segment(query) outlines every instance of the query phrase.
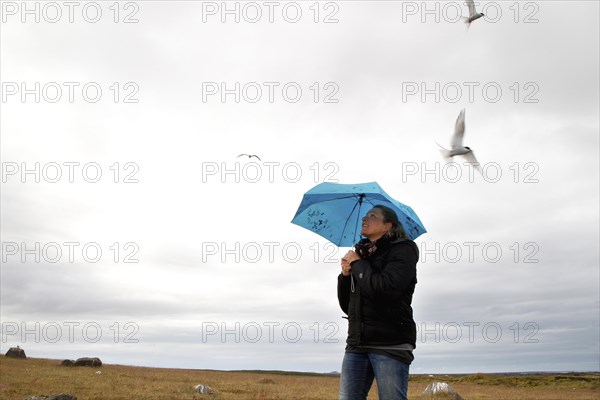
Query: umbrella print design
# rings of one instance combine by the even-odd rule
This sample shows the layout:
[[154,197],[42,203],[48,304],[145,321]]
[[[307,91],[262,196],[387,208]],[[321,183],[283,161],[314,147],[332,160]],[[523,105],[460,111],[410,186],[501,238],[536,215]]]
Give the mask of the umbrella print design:
[[328,229],[329,225],[327,219],[323,219],[325,214],[319,210],[311,210],[307,215],[307,225],[311,227],[311,230],[316,231],[322,231]]

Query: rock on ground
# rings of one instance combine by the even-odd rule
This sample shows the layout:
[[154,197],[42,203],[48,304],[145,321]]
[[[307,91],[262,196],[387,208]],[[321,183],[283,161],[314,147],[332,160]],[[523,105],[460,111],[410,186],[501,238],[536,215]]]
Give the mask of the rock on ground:
[[9,349],[5,355],[5,356],[10,357],[17,358],[21,358],[25,359],[26,357],[25,351],[18,346],[17,347],[13,347],[9,348]]
[[86,357],[81,357],[83,358],[79,358],[74,362],[74,366],[85,366],[98,367],[102,366],[102,363],[100,359],[96,357],[92,358]]
[[77,400],[77,397],[69,394],[63,393],[59,393],[61,394],[52,394],[48,396],[31,396],[26,398],[25,400]]

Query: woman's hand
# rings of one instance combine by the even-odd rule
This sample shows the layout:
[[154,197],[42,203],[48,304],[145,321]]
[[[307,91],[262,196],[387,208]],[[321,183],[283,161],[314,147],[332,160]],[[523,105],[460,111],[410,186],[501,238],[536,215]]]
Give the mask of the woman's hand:
[[344,276],[350,276],[351,271],[351,267],[350,264],[354,261],[360,259],[360,258],[357,253],[351,250],[349,250],[346,254],[341,260],[342,274]]
[[341,261],[341,266],[342,272],[341,272],[343,276],[350,276],[351,271],[351,267],[349,262],[346,259],[342,258]]

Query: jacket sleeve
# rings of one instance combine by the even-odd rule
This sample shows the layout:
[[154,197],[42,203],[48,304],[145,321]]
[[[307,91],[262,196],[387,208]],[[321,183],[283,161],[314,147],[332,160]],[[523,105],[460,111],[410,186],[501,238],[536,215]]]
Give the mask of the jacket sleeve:
[[418,258],[417,254],[408,246],[404,245],[392,247],[389,253],[386,266],[379,273],[372,270],[370,263],[366,260],[356,260],[351,263],[351,272],[354,277],[356,284],[360,286],[362,292],[370,296],[375,296],[391,292],[404,291],[409,284],[416,280],[416,265]]
[[348,315],[349,302],[350,294],[350,277],[344,277],[341,273],[338,277],[337,292],[339,304],[344,313]]

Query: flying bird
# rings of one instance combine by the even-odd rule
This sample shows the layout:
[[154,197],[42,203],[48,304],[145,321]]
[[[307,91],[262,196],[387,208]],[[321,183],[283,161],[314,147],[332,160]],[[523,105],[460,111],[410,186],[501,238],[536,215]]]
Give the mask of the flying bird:
[[241,156],[247,156],[249,158],[255,157],[256,158],[260,161],[262,161],[259,156],[255,155],[247,154],[244,153],[239,155],[235,158],[243,157]]
[[473,0],[466,0],[466,2],[469,12],[469,17],[464,19],[467,24],[467,29],[469,28],[471,23],[480,18],[484,16],[484,14],[482,13],[478,13],[476,10],[475,5]]
[[465,109],[462,109],[455,123],[455,130],[451,140],[451,149],[446,149],[439,145],[442,149],[440,151],[443,157],[448,161],[455,156],[462,156],[466,159],[468,163],[472,164],[475,168],[481,172],[480,165],[475,156],[473,150],[466,146],[463,146],[463,140],[465,129]]

